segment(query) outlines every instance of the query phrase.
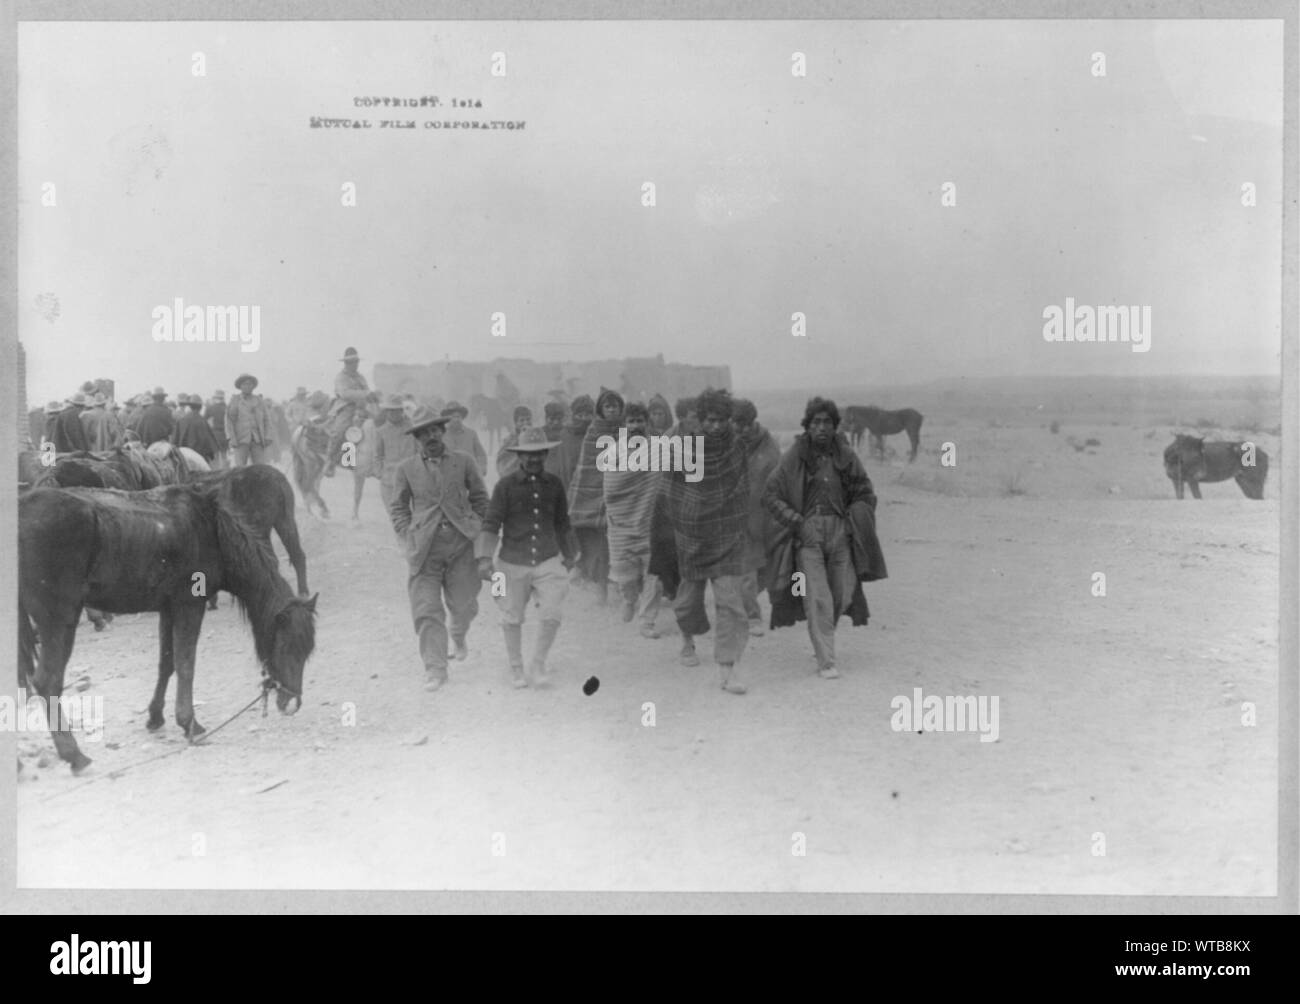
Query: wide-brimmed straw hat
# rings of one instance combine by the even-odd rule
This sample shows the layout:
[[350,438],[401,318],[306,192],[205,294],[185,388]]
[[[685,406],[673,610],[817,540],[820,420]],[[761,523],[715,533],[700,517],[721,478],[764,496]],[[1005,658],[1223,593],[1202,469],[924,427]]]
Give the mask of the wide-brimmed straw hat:
[[346,347],[344,356],[339,360],[344,362],[351,361],[359,361],[361,358],[354,347]]
[[468,408],[454,400],[447,403],[441,412],[441,416],[448,417],[458,414],[463,418],[468,417]]
[[57,414],[63,410],[66,403],[56,400],[48,402],[44,409],[46,416]]
[[422,406],[411,416],[411,426],[406,430],[406,434],[412,434],[429,427],[439,425],[445,428],[449,420],[449,416],[445,412],[441,416],[436,414],[429,408]]
[[521,434],[519,442],[515,445],[505,447],[509,451],[518,453],[527,452],[539,452],[557,448],[560,444],[548,440],[544,429],[540,427],[532,427]]
[[255,389],[259,382],[257,377],[247,373],[243,373],[234,382],[235,389],[239,389],[246,382],[251,381],[252,385],[251,389]]

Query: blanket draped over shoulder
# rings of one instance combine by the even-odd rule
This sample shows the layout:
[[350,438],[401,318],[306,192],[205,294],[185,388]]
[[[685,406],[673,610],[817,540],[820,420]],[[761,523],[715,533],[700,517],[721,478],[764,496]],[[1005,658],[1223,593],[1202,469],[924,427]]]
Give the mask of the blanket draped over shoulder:
[[[802,514],[806,478],[811,465],[812,449],[807,434],[801,434],[781,458],[764,491],[764,503],[778,527],[768,544],[767,585],[772,607],[770,622],[772,628],[788,626],[805,619],[802,597],[793,595],[792,577],[796,569],[796,543],[794,514]],[[851,557],[857,580],[847,613],[856,627],[868,623],[869,611],[861,583],[887,578],[887,570],[875,527],[876,494],[860,460],[849,445],[837,437],[832,461],[840,477],[848,510]]]
[[619,419],[606,419],[598,415],[591,422],[584,437],[578,461],[569,486],[568,502],[570,522],[574,529],[604,529],[606,525],[603,487],[605,474],[596,467],[596,460],[601,451],[596,444],[599,437],[607,435],[617,438],[621,423]]
[[678,573],[681,580],[694,581],[744,573],[745,535],[748,523],[748,479],[745,450],[728,427],[720,437],[703,437],[704,448],[700,465],[701,480],[690,482],[683,471],[670,471],[663,476],[662,489],[665,495],[663,515],[669,520],[674,535]]
[[626,561],[649,555],[651,522],[662,475],[656,472],[634,471],[606,471],[604,475],[604,496],[611,567],[611,574],[619,570]]

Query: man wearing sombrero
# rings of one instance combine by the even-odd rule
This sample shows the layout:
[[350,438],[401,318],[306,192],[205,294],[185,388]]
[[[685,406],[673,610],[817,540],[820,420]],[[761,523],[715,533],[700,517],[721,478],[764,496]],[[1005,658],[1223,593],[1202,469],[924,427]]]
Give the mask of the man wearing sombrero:
[[347,429],[351,426],[358,409],[363,406],[370,391],[366,379],[358,372],[358,365],[361,358],[354,347],[347,347],[341,360],[345,366],[336,377],[334,388],[335,397],[329,412],[331,434],[328,463],[324,473],[326,477],[332,477]]
[[265,451],[271,440],[271,421],[269,411],[263,397],[252,393],[258,384],[257,377],[244,373],[237,378],[234,385],[240,392],[227,405],[225,418],[226,436],[229,446],[232,451],[231,465],[237,467],[265,462]]
[[469,656],[465,638],[478,609],[477,596],[481,585],[474,562],[474,543],[481,531],[488,502],[487,490],[471,457],[446,447],[442,435],[448,420],[423,407],[414,414],[408,431],[418,442],[420,451],[397,466],[389,512],[395,530],[405,541],[409,569],[408,590],[414,624],[426,673],[425,690],[436,691],[448,681],[448,613],[455,658],[459,661]]
[[[493,574],[493,558],[501,542],[495,570],[504,574],[505,595],[497,597],[513,684],[517,688],[546,682],[546,659],[561,622],[561,608],[568,589],[568,570],[575,561],[576,547],[569,524],[566,489],[557,476],[544,470],[548,452],[559,444],[549,441],[543,428],[530,428],[520,433],[518,442],[508,448],[518,457],[519,466],[496,483],[476,548],[481,579],[490,580]],[[525,677],[522,650],[522,628],[528,603],[536,599],[541,623],[532,661]]]

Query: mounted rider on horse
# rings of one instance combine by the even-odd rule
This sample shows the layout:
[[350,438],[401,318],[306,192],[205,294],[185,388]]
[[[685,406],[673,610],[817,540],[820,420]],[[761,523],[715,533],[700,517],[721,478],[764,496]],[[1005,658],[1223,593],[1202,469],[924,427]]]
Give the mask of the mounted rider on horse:
[[367,381],[358,371],[360,357],[355,348],[349,346],[341,360],[344,364],[343,370],[336,376],[334,389],[335,395],[328,414],[328,427],[330,435],[328,461],[324,476],[331,477],[339,461],[346,430],[354,424],[359,424],[359,410],[363,407],[370,392]]

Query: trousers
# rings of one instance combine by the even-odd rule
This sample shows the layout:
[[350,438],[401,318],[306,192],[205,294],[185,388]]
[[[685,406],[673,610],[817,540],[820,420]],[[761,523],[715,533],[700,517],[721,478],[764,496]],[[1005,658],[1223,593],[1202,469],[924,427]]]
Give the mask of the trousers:
[[481,585],[473,552],[473,542],[445,521],[439,528],[420,569],[409,576],[408,591],[415,631],[418,637],[420,656],[427,671],[433,675],[446,678],[448,662],[448,613],[450,617],[450,633],[453,641],[463,641],[478,610],[477,596]]
[[740,575],[724,575],[708,580],[691,580],[680,582],[673,605],[675,614],[684,639],[691,636],[684,628],[700,621],[704,618],[704,596],[706,584],[712,582],[716,613],[716,622],[714,626],[714,658],[717,663],[734,663],[738,661],[748,642],[748,624],[741,594]]
[[855,578],[846,519],[836,515],[809,515],[804,521],[795,555],[796,570],[804,574],[807,592],[803,601],[811,640],[819,670],[835,664],[835,625],[852,600]]

